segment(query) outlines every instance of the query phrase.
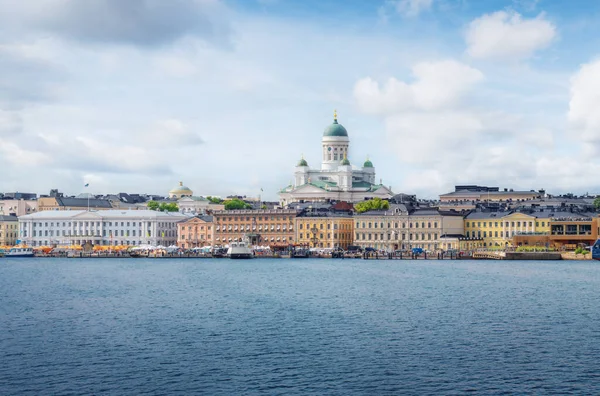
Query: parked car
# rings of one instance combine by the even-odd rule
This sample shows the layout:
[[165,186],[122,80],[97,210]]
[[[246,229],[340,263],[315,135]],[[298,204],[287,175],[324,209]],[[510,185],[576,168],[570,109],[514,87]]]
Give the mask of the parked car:
[[376,252],[377,250],[375,248],[369,247],[367,247],[363,250],[366,252]]
[[412,253],[418,255],[425,253],[423,252],[425,251],[421,248],[412,248]]

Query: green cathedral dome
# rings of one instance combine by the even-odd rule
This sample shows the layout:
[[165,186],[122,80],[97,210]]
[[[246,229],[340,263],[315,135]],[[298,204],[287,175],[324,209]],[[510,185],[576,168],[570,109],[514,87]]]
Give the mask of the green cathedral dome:
[[351,164],[347,157],[345,156],[341,164],[342,165],[344,166],[351,165]]
[[347,131],[342,125],[338,123],[337,118],[337,112],[334,112],[334,120],[332,124],[325,129],[323,136],[340,137],[347,137],[348,135]]
[[372,162],[368,159],[364,162],[363,167],[366,168],[372,168],[374,167]]
[[305,160],[303,156],[299,162],[298,162],[297,166],[308,166],[308,164],[306,160]]

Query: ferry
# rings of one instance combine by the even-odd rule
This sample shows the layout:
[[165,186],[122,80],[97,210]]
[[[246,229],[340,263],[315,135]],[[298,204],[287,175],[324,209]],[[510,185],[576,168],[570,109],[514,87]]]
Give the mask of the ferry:
[[7,252],[6,252],[4,256],[7,257],[19,258],[26,257],[34,257],[34,252],[32,248],[26,247],[13,247]]
[[598,239],[591,248],[592,255],[592,259],[596,260],[600,260],[600,239]]
[[249,259],[253,258],[253,253],[246,241],[242,241],[238,242],[231,242],[229,247],[227,251],[227,256],[231,259]]

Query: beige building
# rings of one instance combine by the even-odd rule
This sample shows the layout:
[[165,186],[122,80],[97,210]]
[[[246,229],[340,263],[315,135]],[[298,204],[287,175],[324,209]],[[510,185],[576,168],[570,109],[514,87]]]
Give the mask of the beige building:
[[219,211],[225,210],[225,204],[216,204],[212,203],[207,199],[203,197],[189,196],[185,197],[180,199],[177,202],[180,212],[184,213],[197,214],[202,214],[210,212]]
[[182,248],[187,249],[206,246],[212,246],[213,244],[214,229],[212,216],[196,216],[189,219],[183,220],[177,224],[177,245]]
[[102,199],[90,198],[91,199],[83,198],[48,197],[40,197],[37,202],[38,207],[38,211],[70,210],[87,210],[88,208],[91,210],[109,210],[114,209],[110,201]]
[[37,212],[38,204],[37,200],[11,199],[5,199],[0,201],[0,215],[10,215],[21,216],[32,213]]
[[455,186],[455,191],[445,194],[440,195],[440,208],[449,210],[453,209],[457,210],[474,209],[477,203],[485,202],[512,203],[528,201],[541,198],[545,196],[545,191],[541,190],[539,191],[516,191],[512,189],[505,188],[501,190],[497,187],[480,186],[472,185],[463,185],[459,186]]
[[464,224],[462,215],[457,212],[445,212],[439,211],[435,208],[427,209],[419,209],[408,212],[403,205],[392,205],[391,210],[367,212],[354,217],[354,245],[390,251],[401,249],[406,250],[414,248],[421,248],[428,251],[432,251],[452,249],[457,249],[458,239],[464,235]]
[[246,236],[252,245],[256,245],[269,246],[273,248],[283,248],[295,243],[294,222],[298,211],[290,209],[268,209],[266,210],[242,210],[218,211],[213,213],[213,220],[215,228],[215,233],[214,244],[223,246],[228,244],[233,241],[240,241]]
[[0,215],[0,246],[14,246],[19,238],[19,225],[17,216],[10,216]]

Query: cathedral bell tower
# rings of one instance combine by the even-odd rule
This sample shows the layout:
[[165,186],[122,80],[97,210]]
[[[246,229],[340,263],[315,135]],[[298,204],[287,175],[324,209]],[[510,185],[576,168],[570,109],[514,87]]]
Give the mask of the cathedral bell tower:
[[321,170],[326,171],[336,171],[341,164],[344,158],[348,156],[349,143],[349,139],[347,131],[342,125],[338,123],[337,116],[337,111],[334,111],[334,119],[332,124],[325,129],[322,140],[322,161]]

